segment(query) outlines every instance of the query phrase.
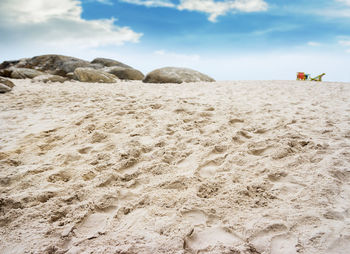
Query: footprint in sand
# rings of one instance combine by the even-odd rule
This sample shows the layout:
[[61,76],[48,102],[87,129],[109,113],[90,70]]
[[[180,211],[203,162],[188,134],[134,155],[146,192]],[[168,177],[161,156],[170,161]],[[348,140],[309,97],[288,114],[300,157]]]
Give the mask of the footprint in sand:
[[207,221],[207,217],[206,213],[200,210],[194,209],[193,210],[183,211],[182,214],[182,222],[185,223],[191,224],[192,226],[205,225],[206,225]]
[[104,213],[102,212],[95,213],[90,215],[74,230],[74,234],[75,234],[77,238],[83,239],[87,239],[96,237],[101,234],[103,234],[106,232],[108,224],[112,220],[113,216],[113,211],[112,209],[109,211]]
[[249,154],[257,156],[263,156],[268,155],[271,150],[271,146],[266,146],[268,147],[258,148],[250,147],[248,151]]
[[48,182],[55,183],[60,181],[65,182],[66,182],[70,181],[72,177],[71,174],[65,171],[61,171],[55,174],[50,175],[47,179]]
[[[219,156],[217,157],[213,157],[214,158],[207,161],[198,168],[198,172],[201,177],[206,178],[215,176],[218,171],[220,170],[220,166],[224,163],[225,159],[225,156]],[[212,156],[209,155],[209,158],[211,158]]]
[[268,179],[273,183],[273,187],[270,189],[276,193],[278,193],[280,198],[287,200],[291,198],[298,193],[304,190],[306,186],[306,185],[296,180],[293,176],[289,175],[285,172],[281,171],[282,172],[278,172],[272,173],[268,175]]
[[273,254],[282,253],[296,253],[294,252],[289,252],[294,248],[295,251],[296,240],[292,237],[286,234],[288,229],[285,225],[280,223],[275,223],[277,224],[272,224],[268,226],[264,229],[252,235],[249,239],[249,241],[259,253],[275,253]]
[[340,236],[340,238],[334,241],[331,245],[326,252],[327,253],[345,254],[348,254],[350,249],[350,236]]
[[202,230],[198,231],[196,229],[190,232],[190,233],[185,239],[184,248],[193,251],[194,253],[198,253],[211,247],[219,246],[223,246],[232,247],[243,245],[243,241],[237,236],[225,227],[215,226],[217,227],[207,227]]
[[85,181],[89,181],[93,180],[96,176],[96,174],[92,171],[90,171],[82,175],[83,180]]
[[204,178],[207,178],[215,176],[215,173],[216,175],[218,165],[212,161],[210,161],[204,165],[200,167],[199,171],[199,175]]
[[194,175],[195,171],[198,166],[198,158],[196,155],[192,154],[186,158],[182,160],[177,164],[178,170],[176,171],[178,175],[187,175],[191,176]]
[[279,253],[288,254],[295,254],[299,253],[297,248],[296,247],[298,243],[297,238],[292,236],[289,234],[282,234],[284,235],[279,235],[272,238],[270,246],[270,253],[273,254],[281,254]]

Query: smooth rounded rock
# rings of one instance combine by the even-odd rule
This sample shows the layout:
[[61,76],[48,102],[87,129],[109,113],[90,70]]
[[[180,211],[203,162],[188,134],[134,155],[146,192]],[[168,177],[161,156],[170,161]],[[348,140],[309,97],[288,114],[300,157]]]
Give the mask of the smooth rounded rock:
[[31,79],[33,78],[45,74],[42,72],[37,70],[26,68],[19,68],[11,67],[10,70],[12,71],[11,74],[11,78],[18,79],[23,79],[27,78]]
[[166,67],[158,69],[157,69],[147,74],[143,82],[148,83],[173,83],[194,82],[212,82],[216,81],[212,78],[204,74],[194,70],[186,68],[170,67]]
[[115,83],[118,79],[117,77],[112,74],[98,70],[93,69],[89,68],[76,68],[74,72],[75,79],[76,79],[82,82],[89,82],[96,83],[94,82],[101,83]]
[[144,75],[139,71],[135,69],[130,68],[118,67],[109,67],[105,69],[105,71],[118,77],[119,79],[124,80],[142,80],[144,77]]
[[49,74],[64,76],[65,77],[67,73],[72,72],[79,67],[93,67],[90,62],[77,58],[73,57],[53,54],[47,54],[49,55],[34,56],[36,57],[26,59],[22,59],[14,66],[21,68],[27,68],[39,70]]
[[106,67],[118,66],[120,67],[129,68],[133,68],[125,64],[118,61],[112,59],[102,58],[97,58],[90,62],[93,64],[100,64]]

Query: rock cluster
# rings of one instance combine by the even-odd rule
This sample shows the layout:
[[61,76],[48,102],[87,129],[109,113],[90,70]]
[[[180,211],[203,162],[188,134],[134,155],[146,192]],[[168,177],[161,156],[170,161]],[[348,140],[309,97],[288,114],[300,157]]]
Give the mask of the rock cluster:
[[[83,82],[114,83],[120,80],[141,80],[145,83],[172,83],[195,82],[212,82],[216,80],[204,74],[194,70],[186,68],[168,67],[157,69],[151,72],[145,77],[142,72],[116,60],[104,58],[97,58],[90,62],[78,58],[67,56],[50,54],[10,61],[5,61],[0,64],[0,77],[6,77],[14,79],[21,79],[28,78],[34,81],[49,82],[62,82],[73,79]],[[8,88],[0,88],[4,91]]]
[[0,64],[0,76],[16,79],[21,79],[26,78],[48,82],[63,82],[66,80],[75,79],[82,82],[94,82],[111,83],[120,80],[141,80],[145,77],[141,72],[125,64],[111,59],[101,58],[97,58],[90,62],[81,59],[68,56],[56,55],[50,54],[52,55],[46,55],[36,56],[32,58],[24,58],[19,60],[9,61],[5,61]]

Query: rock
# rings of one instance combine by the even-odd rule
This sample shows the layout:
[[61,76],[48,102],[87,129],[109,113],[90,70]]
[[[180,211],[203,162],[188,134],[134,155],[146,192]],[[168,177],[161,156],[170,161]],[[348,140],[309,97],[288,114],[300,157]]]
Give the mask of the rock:
[[[14,61],[9,61],[15,63],[14,65],[10,65],[17,68],[30,68],[32,67],[28,66],[28,60],[30,60],[30,58],[24,58]],[[7,68],[9,68],[8,66]]]
[[[74,72],[75,70],[75,69],[83,67],[90,67],[90,64],[85,62],[69,61],[64,63],[63,63],[61,72],[62,71],[66,73]],[[58,73],[57,73],[55,74],[60,74]]]
[[0,84],[6,85],[7,87],[12,88],[15,86],[13,82],[11,81],[0,77]]
[[22,67],[40,70],[50,74],[64,76],[70,72],[74,72],[75,69],[79,67],[90,67],[91,64],[87,61],[77,58],[68,56],[56,55],[44,55],[40,56],[36,56],[32,58],[26,59],[26,61],[20,61],[15,67]]
[[82,82],[89,82],[108,83],[115,83],[118,79],[117,77],[109,73],[101,71],[102,70],[97,70],[90,68],[78,68],[74,70],[75,79],[76,79]]
[[214,82],[215,80],[208,76],[197,71],[190,69],[186,68],[170,67],[166,67],[158,69],[157,69],[153,71],[148,74],[147,75],[143,81],[143,82],[148,83],[172,83],[193,82],[201,82],[199,81],[208,82]]
[[14,60],[10,61],[5,61],[0,64],[0,69],[4,69],[14,66],[20,62],[20,60]]
[[125,80],[142,80],[144,77],[144,75],[139,71],[135,69],[130,68],[118,67],[109,67],[105,69],[103,69],[107,72],[116,76],[120,79]]
[[104,58],[97,58],[95,59],[90,63],[95,64],[100,64],[106,67],[119,66],[117,67],[131,68],[131,69],[133,68],[127,65],[122,63],[115,60]]
[[[28,69],[44,72],[48,74],[57,75],[62,76],[66,78],[68,73],[73,73],[75,69],[81,67],[95,69],[101,69],[105,67],[109,67],[114,66],[133,69],[131,67],[120,62],[110,59],[101,58],[97,58],[90,63],[90,62],[78,58],[67,56],[50,54],[46,55],[36,56],[32,58],[24,58],[19,60],[9,61],[5,61],[0,64],[0,76],[8,77],[12,77],[13,68]],[[32,77],[32,74],[28,75],[23,75],[16,73],[14,73],[15,78]],[[127,77],[131,76],[134,77],[137,71],[129,71]],[[72,77],[71,75],[68,77]]]
[[0,69],[0,76],[2,77],[6,77],[10,78],[11,76],[12,71],[9,69]]
[[31,79],[37,76],[39,76],[44,74],[43,72],[32,69],[26,68],[19,68],[11,67],[10,70],[12,71],[11,74],[11,78],[20,79],[29,78]]
[[3,62],[0,66],[4,68],[11,69],[11,67],[32,69],[44,72],[49,74],[62,76],[65,77],[67,73],[72,72],[77,68],[80,67],[103,68],[103,65],[91,64],[90,62],[77,58],[68,56],[56,55],[43,55],[41,56],[37,56],[30,58],[25,58],[15,61],[7,61]]
[[11,88],[1,83],[0,84],[0,93],[4,93],[8,92],[12,90]]
[[0,93],[5,93],[11,91],[14,86],[15,86],[12,81],[2,78],[0,78]]
[[46,75],[42,75],[38,76],[33,79],[34,81],[47,83],[48,82],[58,82],[62,83],[68,80],[69,79],[58,75],[54,75],[48,74]]
[[75,75],[74,77],[74,72],[70,72],[66,74],[66,77],[69,79],[74,79]]

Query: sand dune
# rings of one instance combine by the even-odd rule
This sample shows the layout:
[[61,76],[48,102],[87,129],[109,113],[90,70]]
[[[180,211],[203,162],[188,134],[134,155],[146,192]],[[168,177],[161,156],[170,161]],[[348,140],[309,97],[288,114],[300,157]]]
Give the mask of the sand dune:
[[140,82],[123,82],[115,84],[98,84],[71,82],[46,84],[32,83],[28,80],[14,80],[16,86],[11,93],[0,95],[0,120],[1,124],[0,143],[0,253],[248,253],[350,253],[350,84],[343,83],[280,81],[253,81],[179,84],[144,84]]

